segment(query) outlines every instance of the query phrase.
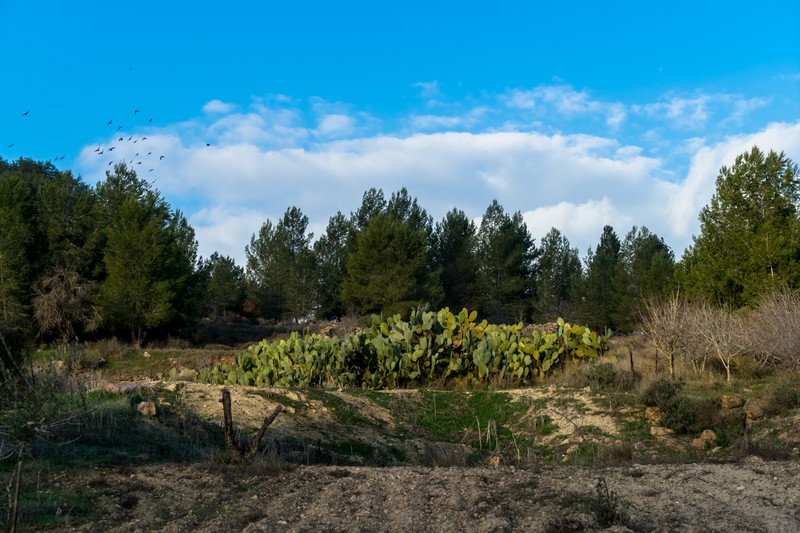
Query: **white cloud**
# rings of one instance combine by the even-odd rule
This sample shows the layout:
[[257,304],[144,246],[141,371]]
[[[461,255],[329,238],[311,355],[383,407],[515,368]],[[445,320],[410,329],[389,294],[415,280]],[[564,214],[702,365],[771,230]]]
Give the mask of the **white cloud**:
[[800,122],[794,123],[772,123],[757,133],[729,136],[724,140],[709,146],[695,144],[695,152],[691,159],[688,172],[684,181],[677,186],[668,187],[667,204],[669,208],[667,213],[670,232],[688,245],[692,234],[697,234],[699,230],[698,214],[703,206],[707,205],[715,191],[717,178],[720,168],[724,165],[729,166],[733,164],[737,156],[750,150],[755,144],[765,151],[773,150],[786,152],[787,156],[796,161],[800,158]]
[[[336,211],[348,214],[359,206],[363,192],[371,187],[382,188],[387,196],[404,186],[437,221],[455,206],[472,218],[480,217],[494,197],[509,213],[521,211],[534,238],[539,239],[552,227],[558,227],[582,253],[597,243],[604,224],[611,224],[622,238],[632,225],[645,226],[664,238],[679,257],[697,230],[697,214],[711,197],[719,168],[753,145],[785,151],[796,161],[800,160],[800,122],[772,124],[755,133],[732,135],[705,129],[688,138],[665,126],[670,124],[700,124],[712,117],[743,115],[770,102],[756,98],[712,96],[678,97],[638,106],[594,100],[589,93],[562,85],[507,91],[500,99],[491,96],[481,101],[457,102],[437,115],[414,110],[388,124],[344,104],[312,98],[309,109],[283,95],[255,98],[245,113],[214,100],[206,104],[203,115],[188,121],[133,133],[140,141],[118,143],[113,156],[129,161],[143,160],[136,168],[145,179],[153,179],[172,206],[185,211],[196,231],[204,257],[217,250],[243,264],[244,246],[267,218],[276,221],[289,206],[297,206],[310,218],[310,230],[319,236]],[[94,144],[83,149],[79,157],[80,172],[93,184],[104,177],[109,151],[99,158]],[[591,117],[606,134],[590,134],[575,126],[571,132],[554,128],[551,113]],[[659,123],[638,123],[628,142],[622,140],[632,121],[656,118]],[[141,149],[145,134],[148,158]],[[118,139],[108,139],[102,146],[113,145]]]
[[315,131],[316,135],[325,137],[338,136],[346,136],[352,133],[355,128],[355,120],[350,116],[343,114],[329,114],[322,116]]
[[233,104],[223,102],[217,99],[215,99],[208,102],[203,106],[202,111],[207,114],[226,113],[230,113],[237,107]]
[[599,241],[602,229],[606,225],[612,225],[620,238],[635,223],[630,216],[620,211],[609,198],[604,196],[598,199],[591,199],[580,204],[564,201],[554,205],[540,207],[523,213],[523,217],[531,235],[539,241],[553,227],[559,229],[570,241],[571,247],[577,247],[582,256],[590,248],[594,248]]
[[526,110],[537,110],[543,113],[550,109],[567,118],[571,118],[581,115],[601,115],[606,117],[605,123],[612,129],[618,129],[627,116],[626,106],[619,102],[605,102],[591,98],[589,91],[576,91],[571,85],[542,85],[530,90],[523,90],[515,89],[507,92],[502,99],[508,107]]
[[707,106],[712,97],[705,95],[700,95],[693,98],[686,98],[671,96],[665,101],[638,106],[634,109],[643,113],[649,116],[667,120],[680,127],[691,129],[698,129],[705,126],[709,118],[709,113]]
[[418,88],[420,97],[428,99],[438,98],[441,94],[438,81],[434,80],[435,81],[423,82],[417,82],[412,84],[412,86]]
[[657,102],[640,105],[633,105],[631,108],[634,113],[656,119],[674,127],[687,130],[699,130],[708,128],[712,123],[724,126],[730,123],[739,123],[754,111],[769,104],[769,100],[765,98],[745,98],[740,95],[719,93],[715,94],[705,94],[701,93],[690,97],[679,96],[674,94],[668,94]]
[[209,257],[215,252],[234,258],[237,264],[243,267],[246,263],[245,247],[250,241],[251,236],[258,233],[263,223],[267,220],[276,220],[282,213],[237,208],[233,209],[219,204],[199,210],[188,217],[189,224],[194,228],[199,245],[199,255],[205,258]]

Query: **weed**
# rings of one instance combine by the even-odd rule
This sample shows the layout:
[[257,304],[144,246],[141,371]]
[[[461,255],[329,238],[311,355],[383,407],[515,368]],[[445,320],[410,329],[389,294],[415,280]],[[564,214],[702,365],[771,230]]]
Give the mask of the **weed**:
[[619,508],[619,499],[615,492],[609,488],[605,478],[599,478],[595,487],[595,496],[591,503],[591,508],[599,526],[603,528],[608,528],[614,525],[623,524],[625,518],[622,511]]

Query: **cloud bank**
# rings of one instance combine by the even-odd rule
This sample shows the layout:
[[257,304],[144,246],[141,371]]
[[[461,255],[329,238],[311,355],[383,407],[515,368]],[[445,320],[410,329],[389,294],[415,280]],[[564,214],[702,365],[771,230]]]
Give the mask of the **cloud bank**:
[[[611,224],[621,238],[633,225],[645,226],[665,239],[679,258],[698,229],[697,214],[712,196],[718,169],[755,144],[766,150],[781,150],[796,161],[800,160],[800,120],[753,125],[751,115],[770,104],[769,99],[723,94],[667,94],[653,102],[606,101],[565,84],[508,90],[502,94],[450,100],[436,81],[424,81],[409,88],[419,96],[419,107],[393,116],[376,116],[350,105],[318,99],[299,103],[284,95],[255,98],[245,106],[210,99],[194,120],[124,133],[140,143],[118,143],[113,158],[130,162],[140,176],[153,182],[173,206],[185,212],[196,231],[202,256],[218,251],[244,264],[244,247],[266,219],[276,221],[289,206],[298,206],[310,219],[310,229],[318,237],[337,210],[348,214],[359,206],[363,192],[372,187],[381,188],[387,196],[404,186],[437,221],[455,207],[478,219],[494,198],[509,212],[521,212],[536,242],[552,227],[558,227],[582,253],[597,244],[604,224]],[[109,157],[98,157],[95,144],[84,148],[79,159],[82,173],[91,183],[101,179],[108,168]]]

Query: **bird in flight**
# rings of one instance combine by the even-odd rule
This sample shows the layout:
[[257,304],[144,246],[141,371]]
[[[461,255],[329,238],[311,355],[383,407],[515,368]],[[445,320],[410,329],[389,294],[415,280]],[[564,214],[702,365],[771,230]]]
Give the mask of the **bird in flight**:
[[25,116],[29,115],[30,111],[27,111],[22,114],[24,116]]
[[125,126],[121,125],[117,128],[117,131],[119,131]]
[[115,147],[112,147],[108,148],[108,151],[112,151],[116,148]]
[[10,144],[6,147],[9,148],[10,148],[14,146],[13,142],[12,144]]
[[136,109],[135,108],[134,113],[135,115],[139,113],[140,110]]
[[107,125],[111,125],[113,121],[114,120],[109,120],[107,123]]
[[153,119],[151,117],[148,121],[148,123],[151,123]]
[[163,160],[165,156],[163,155],[161,155],[159,159],[162,160]]

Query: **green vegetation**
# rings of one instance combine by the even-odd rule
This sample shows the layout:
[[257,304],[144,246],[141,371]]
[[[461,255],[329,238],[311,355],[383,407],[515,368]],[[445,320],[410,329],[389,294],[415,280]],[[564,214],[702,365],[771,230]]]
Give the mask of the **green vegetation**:
[[446,308],[436,313],[421,307],[411,311],[410,318],[405,322],[399,314],[382,321],[377,315],[371,318],[369,330],[324,340],[320,335],[292,333],[289,338],[271,342],[263,341],[238,356],[233,364],[225,363],[201,370],[197,380],[211,383],[268,386],[346,385],[375,389],[417,386],[440,382],[487,383],[496,379],[521,384],[529,384],[540,380],[553,368],[569,359],[575,361],[595,359],[605,353],[609,334],[599,335],[585,327],[569,324],[558,318],[556,333],[533,332],[531,336],[524,336],[519,332],[523,325],[491,325],[484,321],[476,323],[477,312],[464,309],[456,316]]
[[766,154],[754,146],[750,151],[737,156],[732,167],[722,166],[716,182],[716,191],[710,202],[700,213],[700,233],[682,260],[682,283],[687,293],[692,297],[738,308],[755,303],[760,296],[772,289],[784,287],[797,288],[800,281],[800,244],[799,233],[800,173],[797,165],[782,153],[771,151]]

